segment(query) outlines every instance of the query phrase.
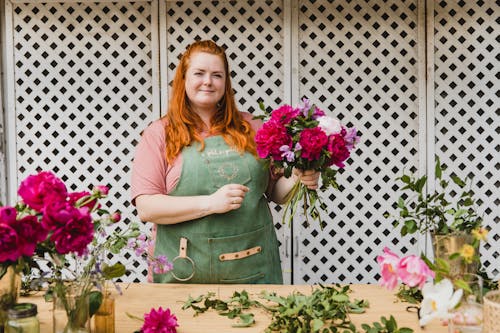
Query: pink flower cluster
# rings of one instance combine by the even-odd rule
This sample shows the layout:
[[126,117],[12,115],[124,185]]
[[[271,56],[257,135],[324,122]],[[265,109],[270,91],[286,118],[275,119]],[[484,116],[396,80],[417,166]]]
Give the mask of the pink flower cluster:
[[153,308],[149,313],[144,314],[144,323],[140,331],[142,333],[176,333],[176,327],[178,327],[177,318],[168,308],[164,310],[160,306],[157,310]]
[[310,104],[309,100],[303,99],[302,103],[295,108],[288,105],[284,105],[272,111],[269,118],[256,133],[255,138],[257,152],[259,157],[270,159],[275,166],[282,167],[292,166],[304,170],[320,170],[333,165],[344,168],[344,162],[350,155],[350,151],[359,140],[356,129],[347,129],[336,119],[325,115],[324,111]]
[[382,277],[380,281],[381,285],[392,290],[397,286],[399,279],[405,284],[411,287],[418,286],[421,290],[428,278],[434,278],[435,274],[419,256],[412,255],[401,258],[390,250],[389,248],[385,247],[383,251],[384,253],[377,257],[377,261],[381,268],[381,273]]
[[[44,249],[55,250],[57,254],[63,255],[72,252],[81,255],[86,254],[88,244],[92,242],[94,231],[93,219],[91,213],[100,207],[96,200],[107,195],[108,190],[107,186],[97,186],[92,193],[86,191],[80,192],[68,192],[64,183],[51,172],[43,171],[35,175],[28,176],[19,186],[18,193],[22,200],[16,207],[6,206],[0,208],[0,262],[15,261],[21,256],[32,256],[38,243],[45,242]],[[113,215],[110,219],[119,219],[119,215]]]

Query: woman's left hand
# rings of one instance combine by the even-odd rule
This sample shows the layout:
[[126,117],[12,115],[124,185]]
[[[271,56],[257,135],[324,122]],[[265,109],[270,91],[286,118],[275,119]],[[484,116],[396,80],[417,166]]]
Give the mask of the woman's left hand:
[[321,174],[319,171],[311,170],[305,170],[293,169],[293,173],[296,178],[297,179],[301,181],[308,189],[314,190],[318,188],[318,184],[320,175]]

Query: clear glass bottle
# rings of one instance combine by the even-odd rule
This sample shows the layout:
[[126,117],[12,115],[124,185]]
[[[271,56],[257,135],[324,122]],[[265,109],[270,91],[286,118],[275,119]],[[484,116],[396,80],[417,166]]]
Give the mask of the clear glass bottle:
[[30,303],[18,303],[9,308],[7,312],[7,321],[5,327],[5,333],[40,333],[40,328],[39,321],[37,317],[37,305]]

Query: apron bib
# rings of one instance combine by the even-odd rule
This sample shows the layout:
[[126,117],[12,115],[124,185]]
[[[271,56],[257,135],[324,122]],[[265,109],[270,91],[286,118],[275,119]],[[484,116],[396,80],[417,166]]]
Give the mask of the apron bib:
[[171,225],[157,225],[155,255],[166,255],[170,260],[174,260],[174,270],[170,273],[153,275],[154,282],[213,283],[225,283],[244,284],[249,283],[282,284],[282,274],[278,249],[278,244],[267,199],[263,196],[268,184],[268,170],[252,154],[246,153],[242,155],[228,146],[221,136],[214,136],[205,139],[205,149],[200,152],[198,144],[186,147],[182,151],[183,162],[181,176],[176,187],[169,195],[178,196],[210,195],[225,184],[236,183],[246,185],[250,190],[246,195],[240,208],[223,214],[216,214],[189,221]]

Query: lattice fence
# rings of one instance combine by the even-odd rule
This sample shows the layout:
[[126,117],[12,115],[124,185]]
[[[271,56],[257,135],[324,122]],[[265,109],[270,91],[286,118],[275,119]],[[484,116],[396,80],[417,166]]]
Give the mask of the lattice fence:
[[391,225],[392,219],[384,218],[384,212],[394,212],[393,205],[398,196],[395,178],[404,170],[417,171],[419,155],[418,128],[417,44],[417,1],[395,1],[300,1],[299,12],[299,67],[300,95],[309,97],[349,126],[356,126],[362,135],[360,144],[339,176],[340,191],[329,190],[323,195],[328,205],[325,215],[326,227],[322,230],[315,224],[308,228],[298,225],[300,264],[296,264],[295,280],[300,283],[321,282],[352,282],[373,283],[379,278],[379,270],[375,259],[385,246],[397,249],[402,253],[415,252],[417,247],[411,245],[408,239],[402,239],[399,234]]
[[484,265],[491,276],[499,276],[500,270],[500,212],[498,208],[500,203],[500,181],[499,177],[500,163],[499,114],[500,96],[499,71],[500,49],[498,32],[500,28],[500,5],[498,1],[465,1],[441,1],[436,3],[434,20],[435,30],[434,38],[435,48],[434,62],[435,66],[435,100],[436,104],[435,115],[435,148],[442,161],[447,165],[449,173],[455,173],[461,177],[473,177],[473,190],[481,199],[480,212],[484,213],[484,221],[490,230],[489,242],[481,248],[481,257]]
[[[128,4],[107,2],[90,4],[76,3],[15,4],[13,11],[15,79],[16,89],[16,161],[19,181],[38,170],[52,170],[63,179],[71,190],[83,190],[98,184],[111,185],[110,198],[106,204],[114,210],[120,210],[126,219],[116,228],[123,228],[132,220],[137,220],[129,200],[129,175],[132,155],[141,130],[158,115],[152,115],[151,6],[149,2],[136,2]],[[128,253],[124,258],[110,258],[135,269],[130,275],[129,280],[142,280],[147,269],[144,263],[135,261],[135,256]]]

